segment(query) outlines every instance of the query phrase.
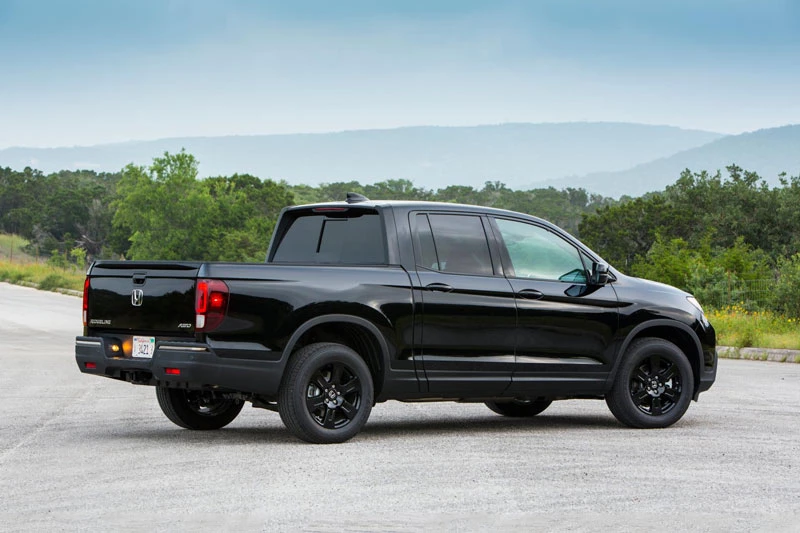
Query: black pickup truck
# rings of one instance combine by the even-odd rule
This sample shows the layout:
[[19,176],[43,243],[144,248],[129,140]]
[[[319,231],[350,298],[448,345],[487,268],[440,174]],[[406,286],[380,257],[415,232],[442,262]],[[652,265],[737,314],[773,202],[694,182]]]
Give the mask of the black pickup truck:
[[157,399],[165,415],[181,428],[216,430],[233,421],[245,403],[279,412],[287,428],[302,440],[317,443],[343,442],[359,433],[375,403],[389,400],[482,402],[499,415],[528,418],[544,411],[554,399],[605,399],[612,413],[624,425],[640,428],[665,428],[681,418],[691,401],[712,386],[716,374],[715,333],[694,297],[673,287],[623,275],[569,234],[542,219],[514,212],[474,206],[424,202],[372,201],[350,194],[347,201],[285,208],[275,228],[265,264],[198,262],[97,261],[90,267],[85,284],[83,306],[84,333],[76,339],[76,360],[81,372],[155,387]]

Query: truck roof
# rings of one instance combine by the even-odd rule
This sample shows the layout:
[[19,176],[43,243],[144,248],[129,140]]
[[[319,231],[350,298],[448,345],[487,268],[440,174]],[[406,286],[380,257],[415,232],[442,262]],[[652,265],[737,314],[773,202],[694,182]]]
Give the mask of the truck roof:
[[288,210],[305,210],[323,207],[331,208],[370,209],[390,207],[412,210],[416,208],[423,209],[429,209],[434,208],[440,210],[466,212],[512,216],[516,218],[524,218],[553,226],[550,222],[535,216],[509,210],[477,205],[441,202],[410,200],[372,200],[366,199],[361,201],[353,202],[338,201],[299,205],[286,208]]

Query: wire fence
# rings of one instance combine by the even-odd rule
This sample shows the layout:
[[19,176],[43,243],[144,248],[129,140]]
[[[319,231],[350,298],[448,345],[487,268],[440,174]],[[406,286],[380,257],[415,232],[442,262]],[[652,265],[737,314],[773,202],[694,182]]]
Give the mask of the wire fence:
[[704,307],[719,309],[731,306],[738,306],[750,311],[768,309],[774,305],[776,284],[774,279],[743,280],[730,278],[729,279],[707,284],[703,287],[694,290],[695,295]]

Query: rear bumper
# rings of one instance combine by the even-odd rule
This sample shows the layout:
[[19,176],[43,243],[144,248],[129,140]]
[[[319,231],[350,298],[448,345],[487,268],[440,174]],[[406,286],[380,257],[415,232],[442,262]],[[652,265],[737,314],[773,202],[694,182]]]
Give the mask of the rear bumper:
[[[209,345],[201,343],[185,342],[158,342],[152,359],[144,359],[109,355],[104,338],[78,336],[75,345],[76,361],[81,372],[139,384],[163,386],[177,388],[225,390],[271,396],[277,396],[283,368],[283,362],[219,357]],[[167,375],[167,368],[173,373]]]

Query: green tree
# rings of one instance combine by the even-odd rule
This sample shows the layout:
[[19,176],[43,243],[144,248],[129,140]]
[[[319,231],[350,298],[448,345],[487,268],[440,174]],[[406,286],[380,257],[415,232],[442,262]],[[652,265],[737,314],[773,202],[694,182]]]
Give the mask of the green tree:
[[165,153],[163,157],[156,158],[149,168],[127,165],[118,185],[118,198],[115,203],[114,226],[121,232],[130,235],[129,258],[134,259],[260,261],[264,258],[268,242],[278,214],[283,207],[293,203],[293,196],[285,185],[270,180],[262,181],[253,175],[237,174],[230,177],[216,177],[203,180],[197,179],[197,162],[192,155],[183,151],[177,154]]
[[[372,200],[428,200],[432,198],[432,192],[414,186],[413,182],[403,179],[394,179],[379,182],[369,185],[363,186],[363,194]],[[344,197],[339,198],[344,200]]]
[[266,251],[278,214],[283,207],[294,204],[293,193],[283,184],[268,180],[262,181],[254,176],[246,174],[236,174],[230,177],[210,178],[202,181],[203,186],[207,188],[218,208],[220,220],[214,225],[208,251],[209,255],[216,260],[233,261],[263,261]]
[[658,233],[665,237],[673,235],[669,230],[671,222],[678,216],[662,195],[652,195],[635,199],[622,204],[605,206],[593,213],[585,214],[579,225],[579,233],[585,243],[600,254],[613,265],[622,270],[628,270],[636,259],[647,254],[655,242]]
[[774,305],[781,312],[791,317],[800,318],[800,253],[778,259],[778,272],[779,274],[774,293]]
[[219,220],[219,212],[208,189],[197,182],[197,162],[192,155],[182,151],[176,154],[165,153],[162,157],[155,158],[149,168],[129,164],[123,171],[118,187],[118,198],[115,203],[116,211],[113,220],[114,225],[128,233],[131,244],[128,254],[131,259],[195,260],[208,259],[209,232]]
[[687,242],[680,238],[666,239],[659,234],[647,254],[638,257],[631,267],[631,273],[636,276],[661,282],[681,288],[686,288],[694,265],[699,260],[698,253],[690,248]]

